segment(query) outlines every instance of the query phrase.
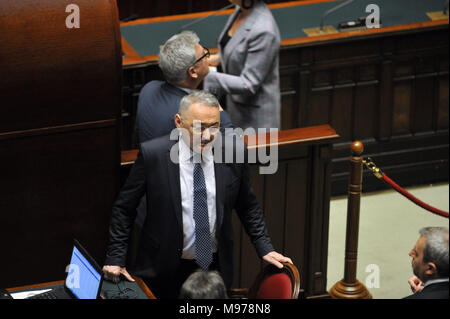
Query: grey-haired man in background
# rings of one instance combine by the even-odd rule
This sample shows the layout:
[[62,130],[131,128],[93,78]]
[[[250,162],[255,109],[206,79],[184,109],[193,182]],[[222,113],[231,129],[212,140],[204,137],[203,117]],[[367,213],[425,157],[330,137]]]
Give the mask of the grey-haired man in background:
[[[156,80],[148,82],[142,89],[139,96],[135,129],[135,133],[138,144],[154,138],[168,134],[176,127],[173,120],[179,109],[181,99],[186,95],[197,89],[209,72],[208,58],[209,58],[209,50],[201,45],[199,37],[193,31],[185,31],[171,37],[161,48],[158,59],[158,64],[166,80],[167,81],[160,81]],[[220,108],[220,122],[222,129],[233,127],[229,115]]]
[[449,231],[447,227],[426,227],[419,230],[420,237],[409,254],[412,259],[412,266],[414,275],[408,281],[414,294],[405,298],[408,299],[449,299]]

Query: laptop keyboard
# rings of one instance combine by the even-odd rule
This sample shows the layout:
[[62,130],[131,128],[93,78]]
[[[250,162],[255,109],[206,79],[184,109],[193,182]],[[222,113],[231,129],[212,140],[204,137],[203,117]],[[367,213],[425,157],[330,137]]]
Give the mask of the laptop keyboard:
[[28,297],[25,299],[58,299],[58,297],[56,293],[52,290],[47,292],[38,294],[33,296]]

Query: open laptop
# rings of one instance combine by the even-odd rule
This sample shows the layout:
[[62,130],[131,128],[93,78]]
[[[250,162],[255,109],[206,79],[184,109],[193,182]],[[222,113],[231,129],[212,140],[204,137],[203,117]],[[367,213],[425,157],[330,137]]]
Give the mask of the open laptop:
[[101,269],[95,261],[80,244],[77,240],[74,240],[74,244],[69,267],[66,269],[67,275],[64,283],[48,292],[37,294],[26,299],[98,299],[100,294],[103,280],[103,273]]

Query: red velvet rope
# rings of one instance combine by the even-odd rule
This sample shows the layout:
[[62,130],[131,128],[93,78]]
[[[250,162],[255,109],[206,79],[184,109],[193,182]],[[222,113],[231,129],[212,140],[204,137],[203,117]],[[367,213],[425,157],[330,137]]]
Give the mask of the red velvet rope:
[[386,174],[382,173],[382,178],[384,182],[385,182],[397,191],[403,195],[416,204],[429,211],[435,214],[442,216],[446,218],[449,218],[449,213],[436,208],[429,205],[423,202],[401,187],[389,178]]

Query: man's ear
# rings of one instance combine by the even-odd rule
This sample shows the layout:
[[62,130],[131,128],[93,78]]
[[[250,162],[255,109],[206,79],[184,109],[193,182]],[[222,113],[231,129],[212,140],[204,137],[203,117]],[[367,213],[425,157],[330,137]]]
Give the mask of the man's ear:
[[192,78],[197,79],[199,75],[198,74],[196,71],[195,66],[190,66],[188,69],[188,75]]
[[426,265],[425,274],[431,277],[432,277],[437,274],[437,269],[436,265],[432,262],[427,262]]
[[180,115],[177,113],[174,118],[174,121],[177,128],[181,128],[182,124],[182,120]]

